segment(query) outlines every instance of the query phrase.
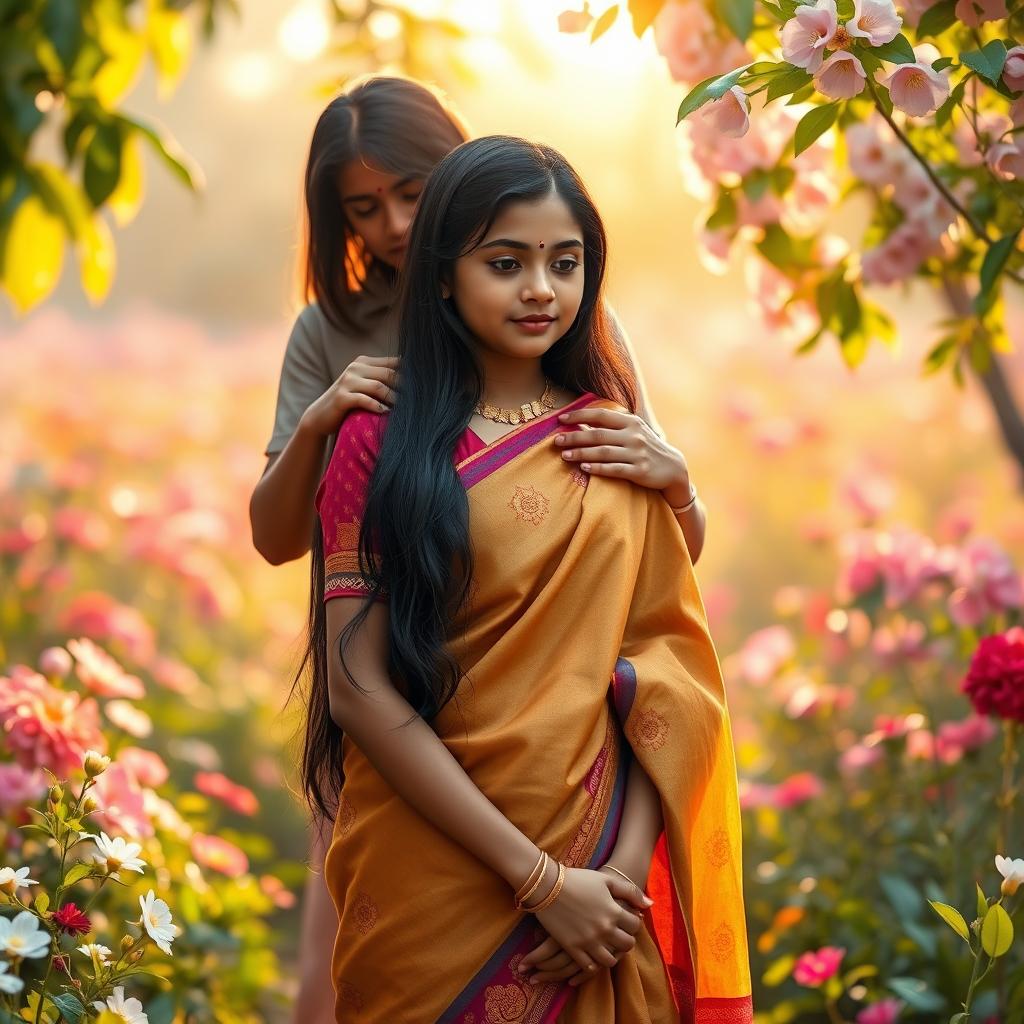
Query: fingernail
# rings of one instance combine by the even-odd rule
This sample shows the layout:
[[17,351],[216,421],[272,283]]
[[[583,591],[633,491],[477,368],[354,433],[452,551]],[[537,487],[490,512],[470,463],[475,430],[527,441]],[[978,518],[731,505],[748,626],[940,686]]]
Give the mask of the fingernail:
[[555,438],[556,443],[563,443],[565,435],[563,434],[558,434]]
[[562,453],[562,458],[568,460],[573,457],[573,453],[570,449]]
[[568,414],[560,414],[558,417],[559,421],[564,421],[568,418]]
[[591,468],[590,464],[584,464],[581,464],[580,468],[585,472],[589,473]]
[[645,900],[648,906],[652,906],[655,902],[652,898],[645,896]]

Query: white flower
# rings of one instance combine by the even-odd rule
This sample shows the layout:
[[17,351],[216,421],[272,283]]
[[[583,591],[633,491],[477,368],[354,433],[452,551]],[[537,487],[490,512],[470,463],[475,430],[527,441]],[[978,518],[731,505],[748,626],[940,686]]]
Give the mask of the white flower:
[[86,751],[83,757],[83,768],[88,778],[92,778],[101,774],[109,767],[111,760],[110,756],[103,755],[97,751],[91,749]]
[[94,954],[101,964],[106,964],[111,954],[111,949],[101,944],[92,943],[77,947],[79,951],[91,958]]
[[14,956],[26,958],[36,958],[45,957],[48,953],[51,938],[48,933],[39,929],[39,919],[28,910],[19,912],[13,919],[0,917],[0,950]]
[[99,1001],[93,1002],[93,1008],[100,1012],[105,1011],[111,1011],[119,1016],[121,1021],[125,1024],[149,1024],[148,1018],[139,1000],[135,998],[125,998],[123,986],[118,986],[113,989],[113,994],[108,997],[106,1003]]
[[17,888],[39,884],[28,877],[30,868],[26,867],[15,870],[9,867],[2,867],[0,871],[0,890],[13,896]]
[[898,15],[892,0],[855,0],[854,4],[855,10],[854,17],[847,22],[845,27],[849,35],[858,38],[866,39],[871,46],[880,46],[893,40],[899,33],[903,19]]
[[1004,879],[1001,891],[1006,895],[1013,895],[1024,880],[1024,859],[1019,858],[1013,859],[995,855],[995,866]]
[[4,961],[0,961],[0,992],[13,994],[23,990],[24,983],[20,978],[6,973],[9,969],[9,964]]
[[143,873],[145,866],[145,862],[137,857],[142,848],[140,843],[128,842],[123,837],[110,838],[106,833],[101,831],[99,837],[91,837],[99,852],[93,859],[99,864],[104,865],[113,877],[119,878],[118,871],[122,869]]
[[160,949],[167,954],[171,955],[170,944],[178,933],[176,926],[172,923],[170,911],[166,902],[156,897],[154,892],[151,888],[145,897],[140,897],[140,904],[142,911],[142,922],[146,931]]

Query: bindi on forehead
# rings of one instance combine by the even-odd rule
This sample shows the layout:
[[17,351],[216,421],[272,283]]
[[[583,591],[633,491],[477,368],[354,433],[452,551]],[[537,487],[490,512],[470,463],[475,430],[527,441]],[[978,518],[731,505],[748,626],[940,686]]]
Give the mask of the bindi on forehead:
[[540,249],[544,249],[545,247],[545,243],[542,241],[539,242],[539,247]]

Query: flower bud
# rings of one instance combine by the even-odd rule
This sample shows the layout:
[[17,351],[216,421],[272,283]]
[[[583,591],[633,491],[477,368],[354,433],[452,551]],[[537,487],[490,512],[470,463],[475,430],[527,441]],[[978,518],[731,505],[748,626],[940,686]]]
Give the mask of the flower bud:
[[120,945],[122,952],[125,952],[133,946],[135,940],[129,935],[125,935],[122,939]]
[[1020,885],[1020,879],[1012,875],[1004,879],[1001,885],[1001,893],[1005,896],[1011,896],[1015,895]]
[[128,959],[132,963],[137,963],[145,956],[145,949],[142,947],[138,947],[134,952],[130,954]]
[[88,750],[84,756],[83,765],[87,777],[92,778],[101,774],[106,770],[110,763],[110,758],[94,750]]
[[63,798],[63,791],[61,786],[57,785],[53,785],[49,788],[48,795],[48,802],[51,809],[55,809],[61,802]]
[[90,794],[84,798],[81,807],[81,815],[88,815],[97,809],[99,805],[97,800]]

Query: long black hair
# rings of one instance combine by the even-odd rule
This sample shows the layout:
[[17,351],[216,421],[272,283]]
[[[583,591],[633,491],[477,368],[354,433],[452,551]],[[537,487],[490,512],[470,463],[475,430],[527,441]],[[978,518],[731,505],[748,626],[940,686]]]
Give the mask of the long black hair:
[[[607,244],[603,223],[582,181],[563,156],[554,149],[509,136],[487,136],[463,144],[444,157],[428,179],[411,227],[398,302],[402,387],[388,421],[369,487],[360,535],[360,566],[372,593],[336,641],[349,683],[358,686],[343,657],[348,640],[365,619],[374,597],[387,594],[390,626],[388,660],[390,676],[417,714],[429,721],[453,698],[462,673],[447,644],[453,623],[466,608],[473,568],[467,494],[455,470],[452,454],[482,394],[484,381],[474,354],[475,342],[450,299],[442,298],[442,284],[451,282],[456,260],[476,249],[496,219],[511,203],[540,201],[554,193],[564,201],[583,232],[584,289],[580,309],[570,328],[541,358],[545,374],[567,390],[596,393],[636,411],[637,389],[632,371],[612,337],[602,296]],[[302,781],[310,804],[327,818],[335,812],[342,780],[341,731],[330,717],[327,672],[329,654],[323,591],[323,548],[319,529],[313,551],[308,659],[311,669]]]
[[375,75],[356,80],[329,103],[318,119],[311,140],[305,172],[304,191],[306,214],[303,272],[305,301],[317,301],[328,320],[337,327],[354,328],[351,313],[352,297],[361,290],[371,270],[393,278],[394,270],[384,265],[378,266],[345,215],[340,198],[340,177],[344,166],[358,159],[383,172],[425,180],[439,160],[469,136],[464,124],[447,99],[438,91],[422,83],[401,77]]

